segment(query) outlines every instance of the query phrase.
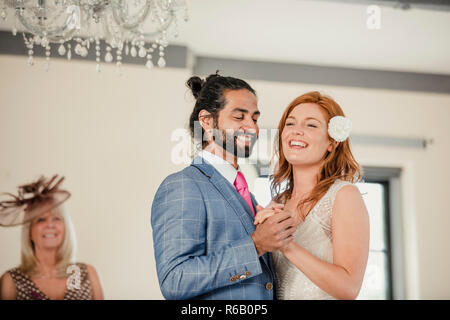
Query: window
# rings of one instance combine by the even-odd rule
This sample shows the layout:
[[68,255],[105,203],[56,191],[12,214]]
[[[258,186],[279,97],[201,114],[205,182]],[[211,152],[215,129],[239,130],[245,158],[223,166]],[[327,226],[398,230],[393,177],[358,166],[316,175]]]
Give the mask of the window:
[[357,299],[383,300],[391,299],[391,287],[390,272],[391,268],[388,229],[389,226],[388,221],[386,204],[387,184],[383,183],[374,183],[367,182],[363,183],[358,183],[357,186],[361,192],[370,217],[370,248],[367,266],[361,290]]

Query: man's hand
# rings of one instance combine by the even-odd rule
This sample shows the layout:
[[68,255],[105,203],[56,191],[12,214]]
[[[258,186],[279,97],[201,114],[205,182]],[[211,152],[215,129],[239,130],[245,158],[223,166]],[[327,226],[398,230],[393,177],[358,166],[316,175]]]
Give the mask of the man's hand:
[[[267,252],[272,252],[281,249],[293,240],[292,234],[295,232],[295,220],[289,212],[281,211],[281,209],[272,209],[274,211],[280,211],[280,212],[269,217],[267,219],[263,224],[258,224],[255,231],[251,236],[255,244],[259,256]],[[259,214],[267,210],[271,210],[271,209],[266,209],[257,212]]]

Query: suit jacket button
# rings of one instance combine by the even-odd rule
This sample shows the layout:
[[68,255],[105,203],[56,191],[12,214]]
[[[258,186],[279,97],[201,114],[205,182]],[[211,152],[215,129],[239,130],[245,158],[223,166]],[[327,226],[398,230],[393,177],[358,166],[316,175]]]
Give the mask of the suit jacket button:
[[234,282],[236,279],[233,275],[230,279],[230,282]]
[[247,276],[247,277],[251,275],[251,272],[250,271],[246,271],[245,275]]
[[272,290],[273,288],[273,284],[270,282],[266,283],[266,286],[265,286],[267,290]]
[[246,275],[242,275],[238,278],[240,278],[240,280],[242,280],[246,278]]

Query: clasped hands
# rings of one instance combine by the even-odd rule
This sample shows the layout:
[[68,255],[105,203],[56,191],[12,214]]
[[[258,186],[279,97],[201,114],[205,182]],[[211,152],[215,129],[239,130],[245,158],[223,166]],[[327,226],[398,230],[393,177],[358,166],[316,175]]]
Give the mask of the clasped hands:
[[258,205],[257,208],[257,214],[254,223],[256,225],[256,229],[251,236],[255,244],[255,246],[259,256],[267,252],[273,252],[285,248],[293,239],[293,233],[295,232],[297,224],[294,214],[290,211],[284,209],[284,205],[272,201],[266,208]]

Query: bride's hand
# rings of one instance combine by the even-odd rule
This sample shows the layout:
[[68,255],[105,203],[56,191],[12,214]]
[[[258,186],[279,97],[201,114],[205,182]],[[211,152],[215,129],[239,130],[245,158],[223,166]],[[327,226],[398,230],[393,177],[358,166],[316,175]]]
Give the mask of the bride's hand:
[[278,203],[272,200],[269,204],[270,205],[267,205],[266,209],[282,209],[284,208],[284,204]]
[[284,205],[273,201],[265,208],[259,205],[257,207],[257,214],[255,218],[254,224],[256,225],[262,223],[268,218],[273,215],[282,211],[284,207]]

